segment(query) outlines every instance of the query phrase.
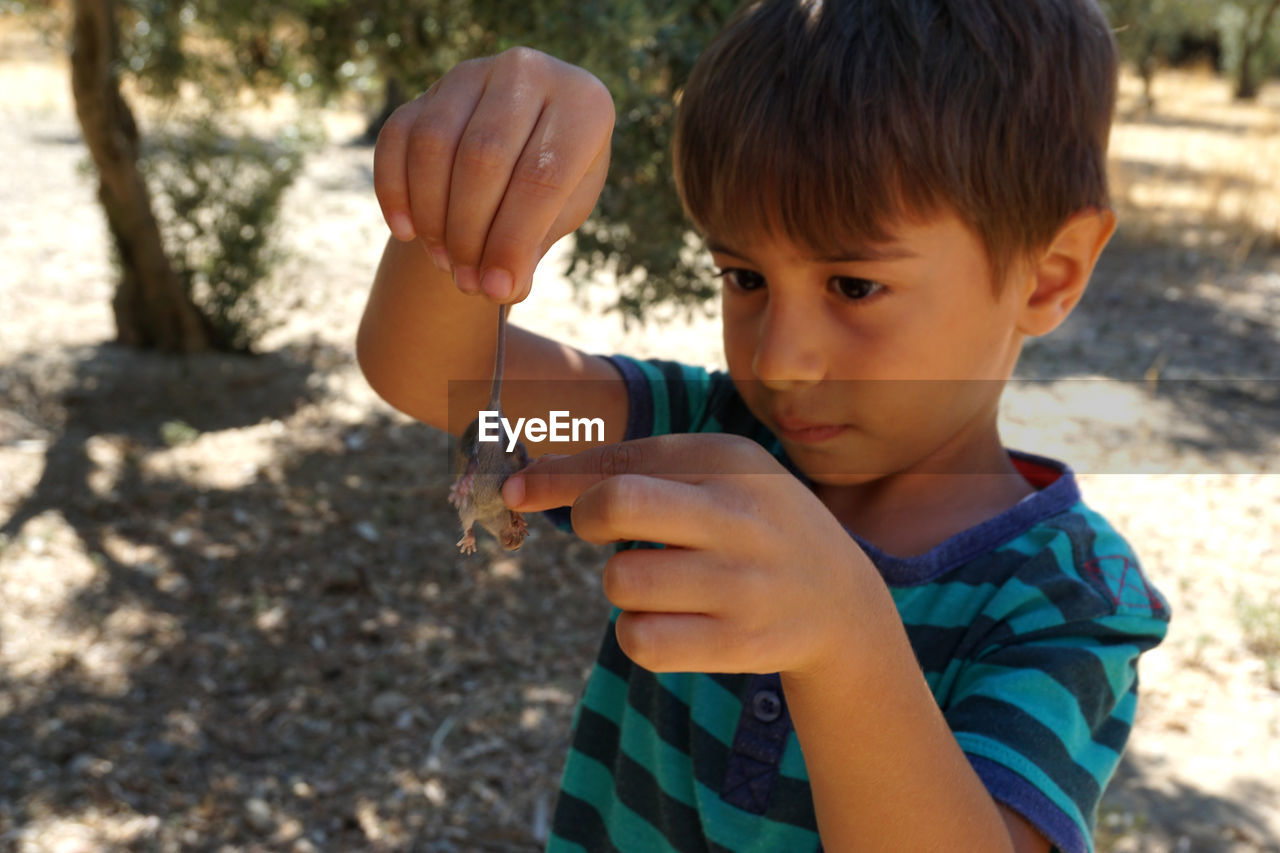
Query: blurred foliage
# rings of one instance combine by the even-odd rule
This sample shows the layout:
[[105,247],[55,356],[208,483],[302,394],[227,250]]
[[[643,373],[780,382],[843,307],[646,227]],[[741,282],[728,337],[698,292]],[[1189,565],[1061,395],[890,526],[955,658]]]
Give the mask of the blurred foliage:
[[520,45],[536,48],[595,73],[613,94],[617,114],[609,178],[591,218],[577,233],[568,273],[581,286],[602,270],[615,274],[619,283],[617,307],[628,317],[641,318],[649,306],[669,303],[689,308],[703,304],[716,291],[704,255],[689,237],[668,162],[676,96],[699,52],[739,4],[736,0],[688,0],[657,6],[637,0],[532,0],[520,3],[499,0],[391,0],[375,9],[353,0],[290,0],[307,40],[299,52],[310,60],[293,68],[292,85],[313,87],[327,96],[351,90],[367,93],[422,91],[458,62]]
[[1238,97],[1252,97],[1260,80],[1280,70],[1280,0],[1102,0],[1102,5],[1114,28],[1123,56],[1134,65],[1146,84],[1149,98],[1151,81],[1158,68],[1179,58],[1189,44],[1212,45],[1219,61],[1217,70],[1230,75],[1235,80]]
[[284,88],[317,106],[354,91],[372,105],[379,99],[420,92],[460,61],[525,44],[584,67],[600,78],[614,95],[617,117],[609,181],[590,220],[579,230],[569,268],[571,279],[582,285],[603,270],[618,276],[618,307],[629,317],[641,317],[649,305],[672,303],[689,308],[703,304],[716,290],[705,258],[689,235],[668,162],[676,96],[698,53],[737,6],[737,0],[685,0],[661,8],[636,0],[528,0],[388,0],[375,6],[353,0],[192,0],[176,4],[160,0],[126,0],[121,30],[124,42],[122,61],[144,92],[171,99],[193,81],[204,98],[227,104],[232,93],[246,89],[265,95]]
[[1212,36],[1217,3],[1212,0],[1103,0],[1102,4],[1113,27],[1122,56],[1131,63],[1143,81],[1148,108],[1154,106],[1152,91],[1153,78],[1160,65],[1169,63],[1176,55],[1185,37],[1207,38]]
[[1280,0],[1235,0],[1217,4],[1218,10],[1216,22],[1223,49],[1223,68],[1230,71],[1236,81],[1236,98],[1248,99],[1256,97],[1261,80],[1265,77],[1274,74],[1280,66]]
[[1237,593],[1235,601],[1236,613],[1244,633],[1246,648],[1263,660],[1267,670],[1269,683],[1273,689],[1280,690],[1280,595],[1270,594],[1263,600],[1257,600],[1241,591]]
[[120,0],[121,64],[141,91],[170,105],[173,113],[166,121],[166,129],[148,138],[141,167],[155,202],[167,252],[181,283],[210,323],[216,349],[247,352],[269,327],[262,294],[272,270],[283,258],[275,227],[285,192],[301,172],[307,147],[316,141],[315,135],[289,126],[268,141],[235,125],[242,94],[255,93],[264,99],[286,82],[291,71],[284,37],[291,31],[288,11],[270,3],[232,0],[173,3],[166,0]]
[[263,311],[262,286],[283,255],[274,241],[283,194],[300,172],[309,136],[292,127],[272,142],[244,133],[232,136],[210,117],[204,116],[183,122],[177,129],[150,136],[141,166],[152,193],[169,257],[181,283],[211,323],[215,349],[246,352],[267,329],[268,312]]
[[[648,306],[669,303],[690,307],[702,304],[715,290],[697,240],[690,235],[674,190],[669,158],[675,103],[695,57],[736,7],[739,0],[680,0],[662,5],[630,0],[389,0],[376,4],[343,0],[122,0],[123,64],[141,89],[158,97],[174,97],[187,83],[211,104],[230,104],[233,96],[250,90],[265,96],[283,89],[316,106],[355,92],[380,119],[401,100],[423,90],[459,61],[523,44],[542,50],[596,73],[614,95],[617,117],[610,175],[594,213],[578,234],[570,266],[571,278],[581,284],[602,270],[617,274],[619,307],[629,317],[641,317]],[[1102,0],[1125,56],[1149,82],[1159,66],[1175,59],[1190,39],[1211,42],[1225,70],[1241,78],[1240,68],[1272,73],[1280,63],[1280,15],[1268,15],[1279,0]],[[48,0],[24,5],[43,9]]]
[[169,420],[160,424],[159,431],[161,440],[167,447],[174,447],[189,443],[199,438],[200,431],[183,420]]

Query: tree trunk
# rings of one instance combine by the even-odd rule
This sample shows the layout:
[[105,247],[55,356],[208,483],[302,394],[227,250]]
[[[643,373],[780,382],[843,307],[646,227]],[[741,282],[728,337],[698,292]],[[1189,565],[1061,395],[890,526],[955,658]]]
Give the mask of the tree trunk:
[[375,143],[382,128],[393,112],[407,101],[404,87],[394,75],[388,75],[384,89],[383,105],[379,113],[368,122],[365,130],[360,138],[362,144],[371,145]]
[[186,293],[165,252],[144,179],[138,169],[139,137],[135,120],[120,91],[114,65],[119,54],[113,0],[74,0],[71,63],[73,95],[80,127],[99,176],[99,199],[120,258],[121,276],[113,301],[118,342],[129,346],[188,352],[210,349],[212,339],[208,323]]
[[1154,38],[1148,40],[1142,55],[1138,63],[1138,70],[1143,86],[1143,97],[1142,108],[1145,113],[1155,112],[1154,88],[1154,81],[1157,70],[1158,62],[1156,52],[1157,48]]
[[1245,31],[1242,35],[1242,43],[1235,95],[1235,100],[1255,100],[1260,91],[1260,81],[1258,71],[1254,66],[1254,57],[1267,37],[1268,31],[1275,16],[1280,9],[1280,0],[1273,0],[1262,13],[1259,23],[1255,26],[1246,18]]

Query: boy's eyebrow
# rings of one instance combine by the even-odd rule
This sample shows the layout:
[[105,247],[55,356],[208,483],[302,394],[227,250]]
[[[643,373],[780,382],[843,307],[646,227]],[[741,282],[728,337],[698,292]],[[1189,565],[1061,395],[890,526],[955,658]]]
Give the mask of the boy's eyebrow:
[[[875,247],[867,245],[860,245],[856,247],[842,250],[834,254],[815,257],[813,260],[823,263],[852,263],[903,259],[920,257],[917,254],[899,246],[891,246]],[[749,260],[750,255],[711,238],[706,241],[708,250],[715,253],[722,253]]]

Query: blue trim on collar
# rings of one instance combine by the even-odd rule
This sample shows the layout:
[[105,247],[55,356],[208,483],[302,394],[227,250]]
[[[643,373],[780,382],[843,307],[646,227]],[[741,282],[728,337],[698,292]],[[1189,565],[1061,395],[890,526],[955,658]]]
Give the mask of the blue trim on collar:
[[872,560],[888,584],[900,586],[919,585],[933,581],[950,571],[994,550],[1000,545],[1021,535],[1038,523],[1068,510],[1080,502],[1081,496],[1073,471],[1063,462],[1010,449],[1010,458],[1057,471],[1059,476],[1053,483],[1029,496],[998,515],[954,535],[924,554],[908,557],[898,557],[887,553],[849,530],[850,535]]

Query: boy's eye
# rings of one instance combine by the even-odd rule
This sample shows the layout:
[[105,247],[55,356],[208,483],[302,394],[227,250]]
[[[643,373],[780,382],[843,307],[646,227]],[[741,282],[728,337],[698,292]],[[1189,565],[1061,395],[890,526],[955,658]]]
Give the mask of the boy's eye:
[[733,287],[741,291],[752,291],[764,287],[765,279],[759,272],[737,268],[717,269],[716,276],[723,279]]
[[861,278],[845,276],[839,276],[831,278],[831,285],[841,296],[854,301],[864,300],[883,290],[883,285],[873,281]]

